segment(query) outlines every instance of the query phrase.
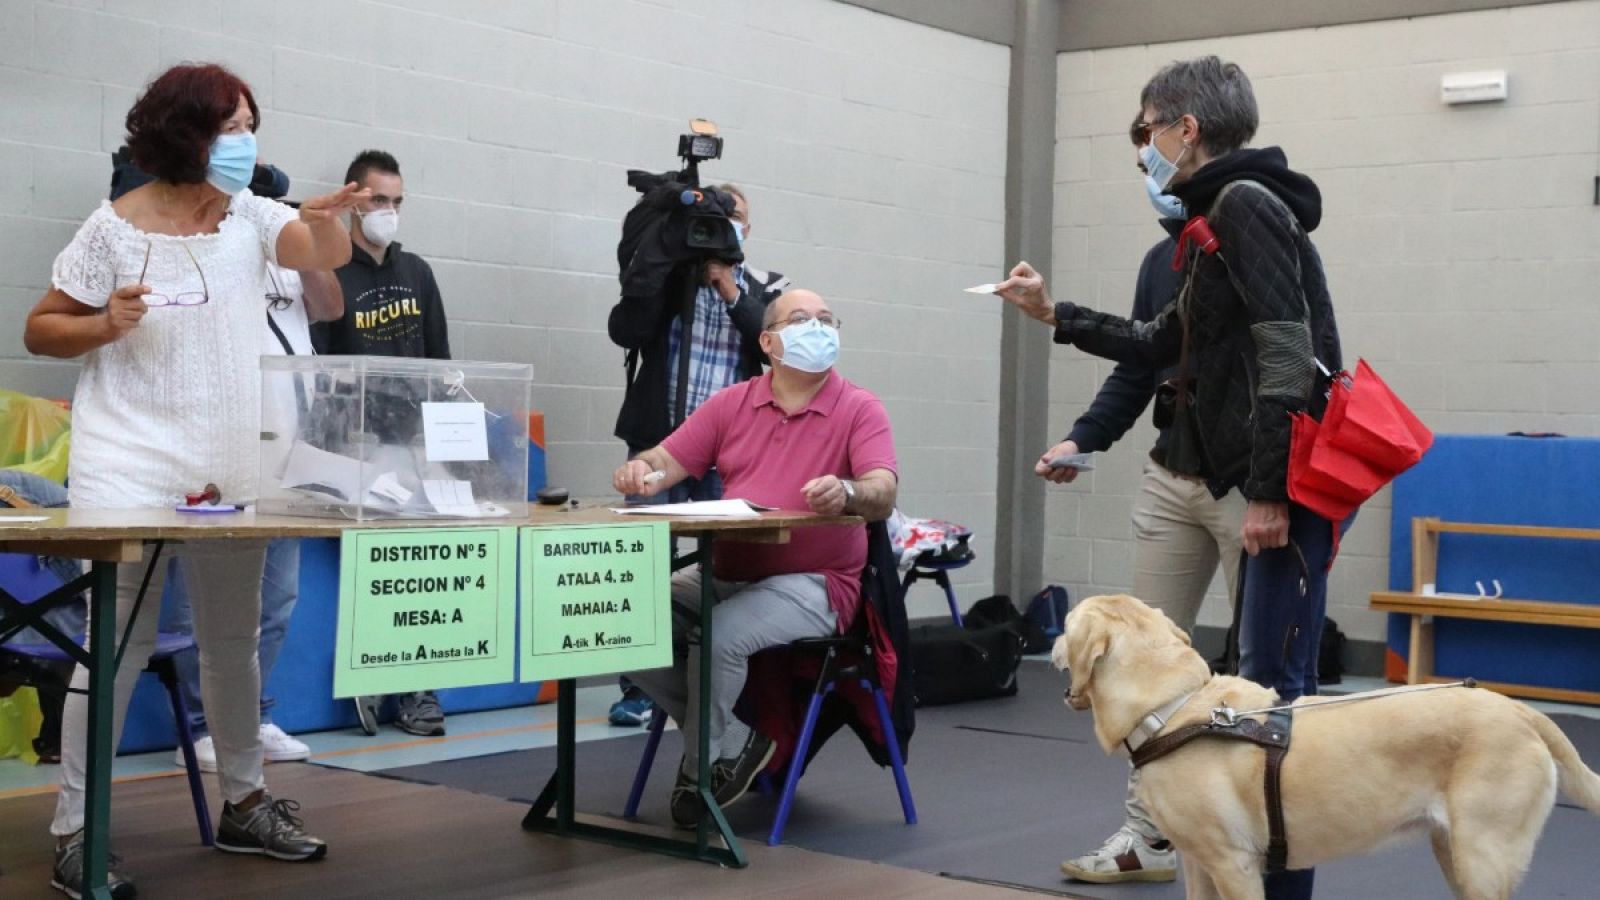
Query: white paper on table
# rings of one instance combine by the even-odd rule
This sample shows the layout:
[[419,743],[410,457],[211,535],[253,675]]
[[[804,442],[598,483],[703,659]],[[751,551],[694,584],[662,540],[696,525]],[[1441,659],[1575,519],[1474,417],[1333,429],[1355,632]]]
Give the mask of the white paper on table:
[[484,461],[489,460],[484,405],[476,402],[422,402],[421,406],[425,444],[425,455],[428,462],[470,461]]
[[291,448],[280,483],[282,487],[329,495],[346,502],[353,502],[361,495],[362,465],[360,460],[325,451],[298,439]]
[[770,510],[772,507],[763,507],[742,499],[726,499],[715,501],[702,501],[612,508],[612,511],[620,514],[671,515],[728,518],[745,518],[758,516],[760,511]]
[[998,285],[993,283],[986,283],[969,287],[964,289],[965,292],[977,294],[991,294],[996,293]]
[[397,473],[391,471],[380,474],[367,489],[369,503],[375,498],[392,502],[403,507],[413,497],[413,492],[402,486],[398,479]]
[[16,515],[0,514],[0,524],[7,523],[20,522],[29,523],[47,521],[49,517],[40,515]]
[[475,517],[482,515],[473,495],[471,481],[448,479],[429,479],[422,482],[424,495],[437,513],[450,516]]

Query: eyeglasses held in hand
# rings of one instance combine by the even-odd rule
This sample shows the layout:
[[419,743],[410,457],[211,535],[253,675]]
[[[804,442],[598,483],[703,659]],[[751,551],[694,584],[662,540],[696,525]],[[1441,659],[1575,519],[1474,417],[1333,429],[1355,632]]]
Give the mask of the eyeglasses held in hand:
[[[186,243],[180,243],[199,275],[202,283],[202,293],[184,292],[171,295],[152,292],[141,297],[148,307],[176,306],[198,306],[209,302],[209,290],[203,271]],[[147,242],[147,248],[138,282],[144,284],[150,258],[154,242]]]

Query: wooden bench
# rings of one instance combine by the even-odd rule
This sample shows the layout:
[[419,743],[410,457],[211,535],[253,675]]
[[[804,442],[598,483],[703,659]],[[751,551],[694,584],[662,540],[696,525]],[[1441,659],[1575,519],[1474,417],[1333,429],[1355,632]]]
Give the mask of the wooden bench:
[[[1372,609],[1411,616],[1410,641],[1407,682],[1413,684],[1457,680],[1434,674],[1434,619],[1441,617],[1513,622],[1540,625],[1600,629],[1600,605],[1503,598],[1469,598],[1458,595],[1437,596],[1431,593],[1437,581],[1439,536],[1448,533],[1513,537],[1600,541],[1600,529],[1458,523],[1420,517],[1413,520],[1413,590],[1373,592],[1369,601]],[[1600,692],[1481,681],[1480,685],[1512,696],[1600,705]]]

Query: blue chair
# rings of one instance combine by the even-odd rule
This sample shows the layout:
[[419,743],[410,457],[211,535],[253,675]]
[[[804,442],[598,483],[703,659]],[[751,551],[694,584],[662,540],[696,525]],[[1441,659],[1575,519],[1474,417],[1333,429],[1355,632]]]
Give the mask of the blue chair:
[[911,586],[919,579],[932,580],[943,589],[954,624],[959,627],[963,627],[963,621],[948,574],[949,571],[967,566],[976,556],[968,550],[967,555],[953,559],[937,559],[929,552],[925,552],[918,557],[904,578],[902,589],[908,592]]
[[[174,656],[193,647],[194,643],[190,636],[160,633],[144,671],[155,674],[167,691],[171,703],[202,844],[208,847],[213,845],[214,834],[189,722],[188,712],[179,688]],[[0,554],[0,587],[23,605],[29,605],[62,583],[40,565],[37,557],[21,554]],[[74,658],[53,643],[9,640],[0,644],[0,654],[8,655],[23,663],[71,663]],[[48,667],[36,665],[15,668],[13,675],[24,674],[23,681],[32,685],[47,684],[59,678]],[[35,677],[26,677],[30,669]],[[82,635],[75,637],[82,644]]]
[[[888,703],[878,679],[877,668],[870,643],[858,634],[800,639],[786,645],[787,650],[819,658],[820,668],[794,752],[786,769],[778,807],[767,841],[772,846],[780,845],[792,807],[799,779],[809,752],[816,724],[825,698],[841,684],[855,682],[873,696],[879,725],[882,730],[906,825],[916,824],[917,816]],[[649,725],[647,743],[623,812],[624,818],[635,818],[667,718],[658,708]]]
[[[904,710],[905,734],[900,734],[879,679],[877,661],[872,641],[868,636],[868,617],[875,614],[903,662],[907,660],[908,642],[903,591],[895,578],[895,559],[884,521],[868,523],[868,558],[862,573],[862,611],[849,634],[800,639],[759,653],[751,660],[782,652],[814,659],[818,673],[790,762],[786,769],[778,808],[768,839],[769,845],[780,845],[798,783],[811,753],[814,736],[827,696],[842,684],[857,684],[871,696],[884,746],[883,750],[894,777],[906,825],[917,824],[917,815],[905,771],[901,740],[909,741],[914,725],[911,715],[909,663],[901,666],[902,690],[897,693],[897,708]],[[668,717],[658,707],[649,726],[649,736],[624,811],[624,817],[634,818]],[[757,778],[757,783],[766,793],[766,773]]]

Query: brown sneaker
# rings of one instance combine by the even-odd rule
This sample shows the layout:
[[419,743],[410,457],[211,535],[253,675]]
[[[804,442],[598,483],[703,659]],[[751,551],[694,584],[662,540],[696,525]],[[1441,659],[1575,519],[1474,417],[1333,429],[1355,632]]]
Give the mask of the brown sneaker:
[[673,823],[678,827],[692,829],[696,827],[700,818],[703,806],[700,800],[695,780],[679,771],[670,798],[670,812]]
[[775,745],[773,741],[752,729],[746,743],[736,758],[718,760],[713,765],[712,777],[713,795],[720,807],[726,809],[745,794],[756,776],[768,765],[775,751]]

